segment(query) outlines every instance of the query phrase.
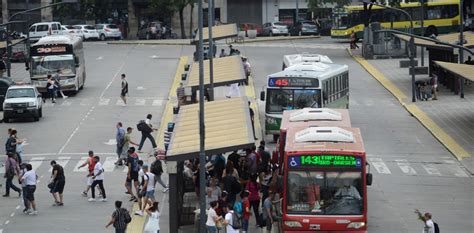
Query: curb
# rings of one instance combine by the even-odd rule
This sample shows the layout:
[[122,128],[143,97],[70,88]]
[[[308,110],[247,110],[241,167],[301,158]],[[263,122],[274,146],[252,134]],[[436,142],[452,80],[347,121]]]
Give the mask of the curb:
[[353,55],[349,48],[347,50],[348,54],[355,60],[370,74],[386,89],[396,98],[397,98],[401,105],[424,126],[438,141],[460,161],[465,158],[471,157],[472,156],[439,126],[424,112],[415,104],[406,102],[407,96],[394,84],[389,80],[378,70],[363,58],[362,57]]
[[262,37],[254,39],[249,39],[245,40],[245,38],[243,42],[233,42],[229,44],[239,45],[237,44],[255,43],[260,42],[277,41],[296,40],[310,39],[314,39],[321,38],[321,36],[279,36],[277,37]]
[[[249,76],[249,79],[248,84],[245,88],[245,95],[250,99],[251,103],[250,107],[254,110],[254,120],[255,136],[260,140],[264,140],[264,135],[262,131],[260,122],[259,113],[258,102],[256,99],[256,95],[254,85],[254,81],[253,76]],[[257,140],[256,143],[255,141],[257,147],[259,144]]]

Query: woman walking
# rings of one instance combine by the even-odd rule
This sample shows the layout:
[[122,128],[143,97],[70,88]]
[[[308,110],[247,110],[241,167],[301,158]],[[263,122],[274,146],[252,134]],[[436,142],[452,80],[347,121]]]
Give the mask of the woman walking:
[[260,190],[260,185],[257,181],[257,175],[252,175],[249,183],[247,183],[246,188],[250,193],[249,197],[250,205],[253,210],[257,226],[261,226],[260,216],[259,212],[260,198],[259,194]]
[[217,201],[213,201],[210,203],[210,207],[208,211],[207,219],[206,224],[207,232],[210,233],[217,233],[217,225],[216,227],[217,222],[221,220],[222,218],[222,216],[218,216],[216,212],[216,210],[218,207],[218,203]]
[[144,229],[144,233],[158,233],[160,232],[160,228],[159,224],[160,214],[158,206],[159,202],[153,202],[152,206],[149,207],[146,211],[149,217]]

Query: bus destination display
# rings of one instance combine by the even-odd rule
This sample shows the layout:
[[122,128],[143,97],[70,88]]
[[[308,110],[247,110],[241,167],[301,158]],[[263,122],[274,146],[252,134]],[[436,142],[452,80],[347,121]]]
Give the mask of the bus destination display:
[[296,156],[289,157],[288,165],[292,168],[305,167],[336,167],[357,168],[362,168],[362,160],[360,157],[352,155],[300,155]]
[[32,56],[41,56],[52,55],[67,54],[71,54],[72,52],[72,47],[67,45],[43,45],[39,46],[32,46],[30,51],[31,51]]
[[292,77],[294,78],[269,78],[268,82],[268,86],[271,87],[319,87],[319,83],[318,79],[308,78],[296,78]]

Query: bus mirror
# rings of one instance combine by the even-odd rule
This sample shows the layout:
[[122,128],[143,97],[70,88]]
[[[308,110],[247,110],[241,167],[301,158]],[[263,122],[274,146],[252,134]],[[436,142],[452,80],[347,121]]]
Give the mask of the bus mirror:
[[266,92],[262,91],[260,93],[260,99],[261,101],[265,101],[265,93]]
[[372,182],[373,178],[371,173],[367,173],[366,176],[366,182],[367,186],[371,186],[372,184]]
[[77,67],[79,67],[80,66],[79,61],[79,59],[76,55],[74,58],[76,68]]

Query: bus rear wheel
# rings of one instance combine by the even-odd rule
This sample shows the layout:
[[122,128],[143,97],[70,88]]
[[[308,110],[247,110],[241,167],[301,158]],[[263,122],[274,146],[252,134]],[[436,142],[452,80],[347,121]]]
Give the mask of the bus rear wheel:
[[432,25],[430,26],[426,29],[425,34],[424,36],[429,37],[432,35],[438,36],[437,28],[434,26]]

